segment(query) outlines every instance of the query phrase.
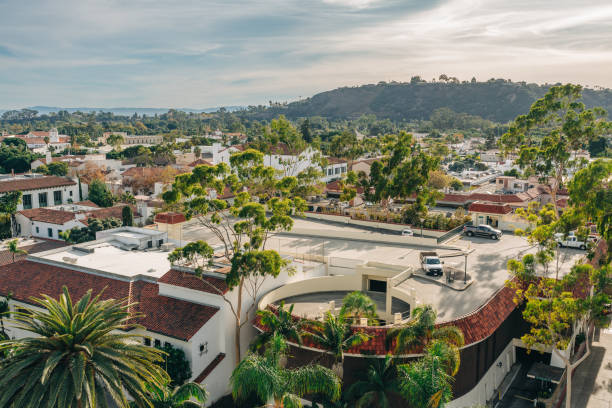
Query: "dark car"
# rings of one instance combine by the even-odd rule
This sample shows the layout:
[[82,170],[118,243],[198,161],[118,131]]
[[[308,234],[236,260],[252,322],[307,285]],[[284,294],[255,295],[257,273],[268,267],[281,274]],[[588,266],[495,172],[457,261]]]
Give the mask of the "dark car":
[[470,237],[473,236],[480,236],[490,238],[494,240],[500,239],[502,235],[501,231],[492,227],[488,225],[481,225],[477,226],[465,226],[463,231],[465,235]]

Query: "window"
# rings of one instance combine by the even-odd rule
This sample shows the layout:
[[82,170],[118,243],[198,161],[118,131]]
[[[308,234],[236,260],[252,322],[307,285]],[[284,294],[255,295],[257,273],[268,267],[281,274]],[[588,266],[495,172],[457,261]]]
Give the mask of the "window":
[[48,237],[52,238],[53,236],[53,230],[52,228],[48,228]]
[[340,168],[335,168],[335,174],[339,174],[340,172]]
[[159,339],[155,339],[154,342],[155,347],[161,347],[161,341]]
[[147,346],[151,346],[151,339],[149,338],[144,338],[144,345]]
[[38,226],[36,226],[35,230],[36,228],[36,233],[39,233],[40,231]]
[[158,245],[159,246],[160,246],[164,243],[163,239],[161,240],[159,240]]
[[148,248],[152,248],[152,241],[150,241],[152,240],[148,241],[147,246]]
[[62,204],[62,191],[55,191],[53,192],[54,200],[54,204],[57,205],[58,205]]
[[171,344],[169,342],[165,342],[164,345],[166,347],[171,347]]
[[70,197],[74,196],[73,195],[73,191],[71,189],[69,192]]
[[32,207],[32,198],[31,194],[26,194],[28,195],[23,195],[22,198],[23,208],[26,209],[31,209]]
[[328,176],[334,175],[333,174],[333,169],[331,168],[329,169],[328,170]]
[[46,192],[44,193],[39,193],[39,198],[38,196],[39,202],[39,207],[47,207],[48,203],[47,202],[47,194]]

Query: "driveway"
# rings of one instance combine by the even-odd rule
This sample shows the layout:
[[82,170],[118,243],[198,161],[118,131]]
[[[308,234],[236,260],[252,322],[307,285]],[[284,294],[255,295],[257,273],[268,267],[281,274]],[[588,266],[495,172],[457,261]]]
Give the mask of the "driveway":
[[601,408],[612,408],[612,329],[609,328],[596,331],[591,349],[591,354],[577,369],[574,374],[572,385],[572,407]]

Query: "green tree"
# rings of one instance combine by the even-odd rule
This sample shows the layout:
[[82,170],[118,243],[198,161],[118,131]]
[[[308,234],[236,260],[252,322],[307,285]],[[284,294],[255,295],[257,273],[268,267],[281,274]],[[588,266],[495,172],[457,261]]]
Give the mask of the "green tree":
[[47,174],[51,175],[60,176],[66,176],[68,173],[68,164],[65,162],[50,162],[52,163],[47,164]]
[[[10,301],[12,298],[12,293],[10,293],[0,300],[0,341],[9,339],[9,337],[5,330],[4,322],[4,318],[10,318]],[[5,353],[0,352],[0,360],[3,358]]]
[[424,356],[415,362],[398,366],[400,392],[406,400],[410,402],[410,406],[416,408],[435,408],[443,406],[452,399],[452,388],[453,376],[457,373],[459,366],[459,351],[443,341],[436,340],[426,346]]
[[[291,229],[293,223],[292,214],[300,214],[305,208],[305,200],[298,198],[271,197],[265,205],[260,202],[280,191],[278,186],[294,183],[285,183],[296,178],[285,178],[277,182],[274,169],[263,164],[263,153],[252,149],[230,156],[231,169],[224,163],[213,166],[196,166],[192,173],[177,176],[171,190],[164,193],[163,198],[170,207],[184,212],[188,218],[195,218],[198,223],[211,232],[221,241],[225,260],[232,265],[226,281],[230,291],[236,290],[237,300],[235,304],[207,280],[201,280],[227,301],[235,321],[235,347],[236,365],[240,359],[240,335],[243,326],[251,321],[251,314],[256,306],[255,301],[266,277],[277,277],[286,264],[276,251],[265,249],[269,233]],[[212,256],[212,249],[202,241],[174,251],[169,258],[172,262],[182,262],[191,257],[201,260],[195,272],[200,275]],[[212,188],[220,196],[226,188],[235,193],[234,203],[212,197],[208,191]]]
[[132,208],[128,205],[127,205],[123,207],[122,212],[122,225],[125,226],[133,226],[133,212]]
[[[531,325],[528,333],[520,338],[529,350],[552,347],[554,353],[564,362],[567,372],[570,373],[590,355],[590,340],[587,334],[585,354],[574,362],[565,350],[574,346],[578,333],[588,333],[592,324],[600,325],[607,325],[607,320],[604,314],[604,305],[608,304],[610,300],[603,290],[610,282],[610,271],[608,266],[596,270],[590,264],[577,264],[572,267],[571,272],[559,280],[544,278],[537,282],[530,284],[524,295],[525,302],[523,317]],[[587,287],[593,287],[593,294],[588,294],[584,299],[573,295],[572,290],[579,281],[586,282]],[[571,407],[572,375],[566,375],[566,407]]]
[[88,199],[101,207],[111,207],[114,203],[114,199],[112,194],[106,185],[102,180],[94,179],[89,186]]
[[378,317],[376,309],[377,309],[376,304],[368,295],[360,291],[355,291],[346,295],[343,299],[340,314],[350,319],[354,319],[357,324],[360,318],[367,318],[370,325],[376,322]]
[[436,327],[435,323],[437,318],[437,312],[429,305],[416,307],[412,313],[412,318],[408,323],[392,329],[388,333],[388,343],[395,338],[395,352],[398,354],[405,352],[417,352],[433,341],[439,340],[449,344],[456,348],[464,346],[464,340],[463,333],[457,327],[448,325],[440,327]]
[[323,322],[315,321],[311,322],[312,331],[305,331],[302,335],[308,337],[322,348],[330,353],[333,360],[333,364],[332,368],[341,379],[343,375],[343,371],[344,353],[353,347],[358,346],[368,341],[371,338],[365,333],[357,331],[352,331],[349,322],[345,316],[334,316],[331,312],[327,312]]
[[248,353],[234,370],[230,379],[234,399],[239,401],[253,394],[257,395],[260,400],[267,402],[275,408],[295,408],[302,407],[300,398],[307,395],[320,394],[333,401],[339,400],[340,394],[340,381],[332,371],[319,365],[309,365],[294,369],[285,369],[280,366],[280,361],[287,351],[287,346],[282,337],[276,333],[271,341],[263,356],[255,353]]
[[[208,396],[207,392],[204,387],[194,382],[190,382],[179,386],[172,387],[170,384],[166,384],[162,387],[158,387],[153,385],[147,385],[147,391],[153,408],[203,408]],[[137,407],[136,403],[131,403],[130,407]]]
[[15,215],[17,211],[17,206],[21,201],[22,195],[22,191],[12,191],[4,194],[0,197],[0,214],[4,214],[10,216],[11,230],[11,236],[17,236],[17,224],[15,219]]
[[84,242],[91,241],[96,239],[96,232],[109,229],[117,228],[122,226],[122,221],[116,218],[110,217],[104,219],[92,218],[88,218],[86,227],[81,228],[75,227],[62,233],[61,236],[66,242],[76,244]]
[[251,351],[258,351],[267,344],[276,335],[280,335],[285,339],[296,343],[302,346],[302,333],[306,325],[307,321],[303,319],[295,318],[292,316],[294,305],[290,305],[287,310],[283,300],[279,305],[276,313],[266,309],[257,311],[261,324],[265,327],[264,331],[255,337],[250,346]]
[[184,350],[177,348],[166,342],[163,347],[156,347],[162,351],[163,361],[158,362],[158,365],[164,369],[171,379],[169,386],[171,389],[177,386],[182,386],[192,375],[190,364],[185,355]]
[[519,115],[511,125],[508,131],[501,137],[500,144],[505,153],[514,152],[518,154],[517,164],[529,174],[535,174],[548,186],[556,214],[558,214],[557,203],[557,192],[562,187],[568,169],[580,167],[581,163],[575,159],[575,153],[586,146],[590,141],[606,132],[609,128],[609,124],[606,120],[607,114],[602,108],[587,109],[581,100],[582,86],[567,84],[551,87],[545,96],[535,101],[526,115]]
[[376,359],[368,368],[364,378],[352,384],[347,393],[347,398],[350,402],[354,400],[355,408],[391,408],[391,399],[400,396],[399,382],[397,378],[397,373],[394,365],[392,356],[388,355],[383,359]]
[[110,134],[107,139],[107,143],[112,146],[115,151],[118,151],[121,147],[121,146],[124,142],[124,138],[122,135],[118,134]]
[[10,350],[9,354],[0,367],[0,387],[3,391],[0,397],[0,407],[10,407],[14,408],[39,406],[43,403],[49,407],[82,407],[107,406],[105,398],[109,398],[119,407],[128,407],[127,393],[131,396],[139,407],[151,407],[150,399],[147,394],[147,384],[162,387],[168,379],[166,373],[155,363],[161,359],[160,351],[142,345],[138,335],[117,332],[132,323],[133,315],[129,310],[132,305],[114,299],[102,300],[99,295],[92,297],[91,290],[74,304],[65,286],[58,301],[46,295],[41,299],[32,299],[38,308],[27,308],[25,312],[14,313],[15,326],[31,333],[32,337],[0,342],[0,350]]
[[19,242],[17,238],[8,242],[7,245],[8,251],[11,253],[12,259],[13,264],[17,255],[27,254],[27,251],[24,250],[17,247]]
[[609,246],[612,239],[612,189],[610,185],[612,172],[612,160],[606,159],[598,159],[576,173],[569,184],[570,199],[571,203],[586,219],[596,223],[598,231],[604,239],[608,240]]

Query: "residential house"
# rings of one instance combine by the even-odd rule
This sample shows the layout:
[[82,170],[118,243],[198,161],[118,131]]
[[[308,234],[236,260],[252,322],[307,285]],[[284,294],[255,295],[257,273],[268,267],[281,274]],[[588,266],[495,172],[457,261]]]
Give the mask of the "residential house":
[[[166,232],[149,229],[123,227],[117,229],[97,232],[95,241],[53,249],[28,255],[26,259],[3,266],[0,270],[0,296],[13,295],[9,303],[11,311],[31,305],[31,297],[45,294],[57,298],[63,286],[67,287],[73,299],[78,299],[90,289],[96,294],[101,293],[102,299],[126,299],[135,304],[133,311],[138,317],[136,321],[140,326],[129,333],[143,336],[144,345],[159,346],[169,344],[183,351],[190,365],[192,376],[189,380],[204,384],[210,395],[208,405],[229,392],[229,379],[236,362],[234,351],[235,323],[229,301],[235,309],[238,293],[229,288],[225,279],[231,267],[222,257],[216,255],[211,265],[202,271],[202,278],[196,277],[195,270],[191,264],[172,265],[167,258],[173,245]],[[325,274],[325,268],[321,265],[316,268],[302,268],[302,263],[294,263],[288,258],[293,273],[283,272],[277,278],[264,281],[256,301],[264,294],[287,283]],[[246,326],[242,330],[241,348],[244,353],[256,332],[254,328]],[[4,323],[10,337],[21,338],[29,334],[12,325]],[[243,301],[243,319],[251,319],[244,314],[254,303],[247,296]]]
[[[22,197],[21,202],[17,205],[17,210],[32,209],[64,204],[80,200],[79,189],[77,182],[67,177],[51,176],[47,176],[35,174],[25,174],[0,178],[0,196],[13,191],[22,191]],[[82,184],[81,189],[86,199],[86,186]]]
[[489,225],[500,230],[513,232],[517,229],[523,229],[529,226],[529,223],[525,220],[513,214],[513,209],[509,204],[492,202],[476,201],[468,206],[469,214],[472,218],[473,225]]
[[[53,128],[48,131],[31,131],[24,135],[6,135],[0,138],[3,140],[9,138],[16,138],[24,140],[26,142],[28,149],[38,153],[44,153],[50,149],[54,151],[61,151],[69,147],[70,147],[70,136],[60,134],[56,128]],[[49,143],[46,142],[47,139]]]
[[348,164],[346,160],[338,158],[332,157],[327,157],[327,165],[323,171],[324,175],[322,180],[327,183],[331,181],[340,179],[344,175],[347,173]]
[[370,174],[370,169],[372,164],[376,161],[380,161],[382,159],[380,158],[369,158],[367,159],[360,159],[352,163],[350,170],[358,174],[362,172],[367,176],[371,175]]

